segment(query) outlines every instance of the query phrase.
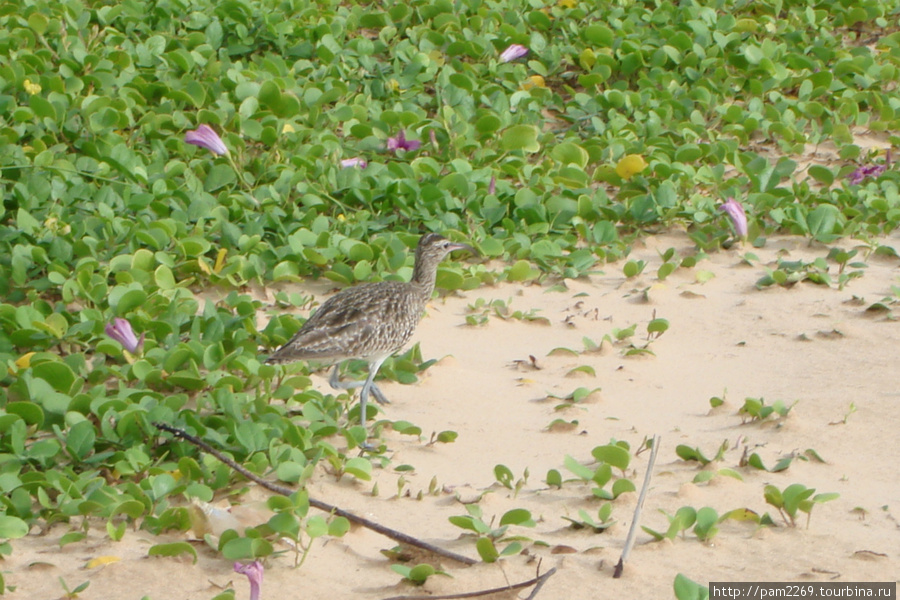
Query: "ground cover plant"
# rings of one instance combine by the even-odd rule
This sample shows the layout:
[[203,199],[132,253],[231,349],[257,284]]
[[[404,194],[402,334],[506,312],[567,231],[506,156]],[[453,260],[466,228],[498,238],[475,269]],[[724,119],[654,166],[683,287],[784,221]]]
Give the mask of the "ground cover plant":
[[[92,527],[117,540],[130,525],[154,534],[191,528],[190,500],[208,502],[236,491],[233,471],[184,442],[160,437],[152,422],[181,426],[222,449],[250,471],[301,486],[318,471],[368,482],[373,470],[390,466],[389,456],[355,456],[366,431],[347,418],[348,396],[312,388],[306,362],[282,368],[263,364],[265,355],[291,337],[314,302],[285,286],[318,278],[342,285],[412,274],[412,250],[420,234],[432,230],[474,244],[485,258],[441,265],[436,286],[443,292],[474,289],[503,281],[551,283],[596,273],[610,262],[630,280],[646,275],[643,262],[627,258],[635,241],[663,230],[685,229],[701,255],[727,247],[765,246],[768,235],[792,234],[824,246],[815,262],[781,261],[772,269],[745,255],[763,289],[812,281],[827,291],[852,289],[871,256],[897,256],[876,241],[900,224],[900,176],[890,154],[860,142],[864,135],[895,147],[900,123],[900,8],[885,0],[596,3],[573,0],[421,0],[380,4],[259,0],[123,2],[14,0],[0,9],[0,331],[0,556],[10,554],[31,528],[69,523],[65,544],[78,544]],[[273,555],[276,533],[303,540],[345,531],[342,522],[309,521],[303,499],[278,504],[278,519],[241,535],[207,541],[230,559]],[[611,446],[595,469],[570,458],[565,466],[605,501],[631,491],[627,454]],[[466,323],[490,328],[492,318],[541,322],[545,315],[519,303],[474,299]],[[833,496],[780,484],[764,493],[786,522]],[[416,348],[384,364],[382,376],[410,384],[434,362]],[[648,326],[612,331],[611,343],[648,335],[627,351],[646,354],[670,323],[648,312]],[[786,417],[791,406],[748,399],[741,418],[749,422]],[[661,281],[696,262],[670,251],[655,276]],[[495,528],[481,534],[480,556],[496,560],[519,542],[494,549]],[[419,565],[397,572],[418,583],[442,571]],[[601,504],[578,516],[588,528],[604,529],[609,513],[591,517]],[[871,309],[890,314],[900,295],[896,289]],[[678,455],[687,460],[709,461],[690,441]],[[507,471],[497,478],[518,492],[528,484]],[[856,238],[866,251],[834,249],[841,238]],[[193,546],[159,546],[155,553],[191,554]],[[395,430],[421,437],[415,423],[396,422]],[[565,400],[572,405],[595,390],[580,387]],[[706,519],[701,539],[714,536],[713,519]],[[84,588],[72,580],[62,587],[72,596]],[[744,212],[720,209],[729,198]],[[274,306],[261,298],[271,288]]]

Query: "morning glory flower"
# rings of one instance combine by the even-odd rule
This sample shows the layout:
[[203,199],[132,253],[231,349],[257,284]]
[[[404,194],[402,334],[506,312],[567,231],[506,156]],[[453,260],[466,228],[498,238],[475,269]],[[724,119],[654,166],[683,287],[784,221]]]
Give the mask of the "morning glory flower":
[[419,149],[421,142],[414,140],[406,140],[405,133],[402,129],[396,136],[388,138],[386,146],[388,150],[398,151],[403,150],[410,151]]
[[530,51],[525,46],[518,44],[512,44],[503,51],[500,55],[500,62],[509,62],[525,56]]
[[247,575],[250,585],[250,600],[259,600],[260,596],[263,577],[264,568],[261,561],[257,560],[249,564],[245,565],[235,561],[233,568],[236,573]]
[[869,177],[876,178],[885,172],[890,165],[891,159],[890,149],[888,149],[886,153],[885,163],[881,164],[865,165],[857,168],[848,176],[849,184],[856,185]]
[[748,223],[744,207],[741,203],[733,198],[729,198],[727,202],[723,203],[719,208],[727,213],[731,220],[738,237],[746,238],[748,234]]
[[367,166],[367,162],[365,158],[355,157],[341,160],[340,163],[342,168],[347,168],[358,167],[361,169],[365,169]]
[[185,133],[185,142],[191,144],[204,148],[219,156],[229,155],[229,151],[220,137],[212,128],[205,124],[201,124],[194,130]]
[[129,321],[121,318],[115,318],[112,323],[105,325],[105,333],[111,338],[117,341],[122,345],[124,349],[133,354],[138,353],[143,345],[145,334],[141,334],[140,338],[137,338]]

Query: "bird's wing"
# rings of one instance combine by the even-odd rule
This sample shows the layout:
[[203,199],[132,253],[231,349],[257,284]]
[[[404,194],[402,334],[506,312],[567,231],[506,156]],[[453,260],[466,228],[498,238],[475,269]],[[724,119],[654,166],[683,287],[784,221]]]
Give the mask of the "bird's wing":
[[276,363],[313,359],[340,359],[365,356],[386,350],[380,342],[378,332],[378,323],[384,320],[385,304],[391,295],[379,293],[386,282],[380,284],[362,285],[349,288],[327,300],[304,324],[294,337],[272,355],[267,362]]

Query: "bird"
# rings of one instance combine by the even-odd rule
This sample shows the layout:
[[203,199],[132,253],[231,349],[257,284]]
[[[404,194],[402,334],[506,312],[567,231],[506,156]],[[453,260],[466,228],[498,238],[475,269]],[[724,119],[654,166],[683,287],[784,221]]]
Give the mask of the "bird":
[[[413,273],[410,282],[388,281],[364,283],[346,288],[328,299],[316,310],[291,339],[268,357],[266,364],[282,364],[302,360],[326,361],[335,363],[329,382],[332,389],[349,389],[360,388],[360,422],[365,428],[367,403],[370,392],[378,403],[383,405],[389,402],[373,380],[384,361],[404,346],[412,336],[433,293],[439,263],[454,250],[466,250],[477,257],[478,253],[471,245],[452,241],[437,233],[428,233],[421,237],[416,247]],[[368,376],[362,381],[340,381],[339,372],[341,363],[349,359],[362,359],[368,361]]]

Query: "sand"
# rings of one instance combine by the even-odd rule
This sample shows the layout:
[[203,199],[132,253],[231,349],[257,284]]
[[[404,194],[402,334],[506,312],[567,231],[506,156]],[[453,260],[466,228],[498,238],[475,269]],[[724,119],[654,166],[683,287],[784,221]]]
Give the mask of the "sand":
[[[469,567],[433,559],[449,576],[433,576],[420,589],[404,583],[381,552],[395,543],[358,526],[341,539],[317,539],[304,566],[294,569],[291,554],[267,560],[262,598],[279,600],[389,597],[469,592],[532,578],[538,569],[559,568],[537,597],[550,599],[671,598],[674,577],[680,572],[697,581],[895,581],[900,579],[900,485],[896,463],[900,422],[900,323],[866,307],[894,295],[890,287],[900,285],[897,259],[871,255],[863,277],[852,280],[844,290],[806,283],[758,290],[754,285],[778,257],[808,261],[827,255],[827,247],[798,238],[772,238],[764,248],[737,248],[712,254],[690,269],[679,268],[662,283],[656,277],[661,252],[672,247],[687,256],[694,246],[682,232],[649,237],[628,258],[648,261],[642,275],[626,280],[621,263],[608,265],[587,279],[563,281],[565,287],[501,284],[434,300],[415,337],[425,357],[441,359],[413,385],[381,384],[392,402],[379,417],[409,421],[423,428],[423,440],[385,430],[391,463],[368,483],[319,471],[309,487],[312,496],[476,559],[474,539],[448,521],[450,516],[467,514],[464,503],[476,502],[489,523],[515,507],[530,510],[536,527],[511,527],[507,534],[529,537],[523,554]],[[237,599],[249,598],[248,581],[203,543],[194,544],[200,559],[146,557],[150,545],[192,537],[174,532],[158,537],[130,529],[121,542],[109,542],[102,522],[96,522],[85,541],[59,548],[58,541],[70,526],[62,524],[13,542],[13,553],[1,565],[11,598],[50,600],[64,596],[59,577],[71,588],[89,580],[90,586],[78,596],[88,600],[152,599],[207,600],[232,585]],[[751,522],[725,521],[711,541],[702,542],[690,531],[672,541],[656,542],[642,530],[621,579],[612,579],[636,505],[637,493],[622,494],[612,505],[616,524],[601,534],[568,526],[582,509],[595,518],[602,503],[563,466],[566,455],[590,465],[592,449],[615,440],[627,441],[633,452],[656,433],[662,440],[640,523],[658,531],[668,528],[666,516],[683,506],[711,507],[721,514],[738,507],[772,515],[777,527],[760,527]],[[763,498],[766,484],[782,489],[795,483],[839,495],[790,528]],[[637,323],[634,345],[647,344],[646,325],[654,317],[668,319],[669,329],[648,345],[654,355],[624,356],[628,346],[604,343],[599,351],[585,351],[584,337],[598,344],[604,336]],[[545,317],[545,322],[490,317],[483,326],[465,326],[466,309],[478,299],[506,301],[512,309]],[[727,439],[728,451],[707,469],[735,469],[744,481],[720,474],[707,483],[692,483],[701,467],[678,458],[674,448],[683,443],[712,456]],[[752,423],[737,413],[747,397],[793,405],[787,417]],[[826,462],[796,458],[785,472],[772,473],[740,465],[742,457],[756,452],[768,467],[792,453],[803,456],[811,448]],[[527,480],[517,493],[496,483],[493,468],[500,463]],[[645,475],[649,451],[633,456],[627,474],[639,487]],[[455,444],[427,444],[431,432],[457,431]],[[558,469],[567,481],[560,490],[544,482],[549,469]],[[579,388],[599,389],[578,403],[560,400]],[[411,465],[401,497],[397,497],[399,465]],[[107,555],[118,561],[88,569],[89,561]],[[763,263],[748,264],[740,259],[748,250]],[[268,492],[252,489],[247,502],[265,498]],[[316,282],[303,289],[323,293],[328,283]],[[315,376],[314,385],[329,393],[325,377]],[[712,409],[710,397],[725,397],[724,405]],[[900,236],[882,242],[900,248]]]

